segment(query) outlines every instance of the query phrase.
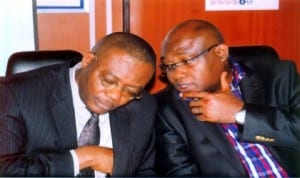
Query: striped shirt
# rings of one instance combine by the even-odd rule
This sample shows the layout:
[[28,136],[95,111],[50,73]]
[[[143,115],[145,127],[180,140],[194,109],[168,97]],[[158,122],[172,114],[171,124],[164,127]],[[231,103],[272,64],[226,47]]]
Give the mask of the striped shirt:
[[[286,172],[279,164],[265,146],[261,144],[238,141],[237,136],[238,131],[237,124],[222,124],[222,127],[225,132],[225,134],[232,145],[237,152],[244,166],[248,173],[249,177],[288,177]],[[242,99],[242,95],[239,86],[240,81],[244,78],[246,74],[240,65],[231,58],[228,58],[232,65],[232,77],[231,90],[236,97]]]

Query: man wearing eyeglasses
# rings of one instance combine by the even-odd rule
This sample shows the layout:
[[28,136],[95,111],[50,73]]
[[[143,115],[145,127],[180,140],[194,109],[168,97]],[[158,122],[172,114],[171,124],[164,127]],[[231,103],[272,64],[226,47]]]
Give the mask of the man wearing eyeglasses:
[[41,69],[20,74],[3,79],[0,84],[0,176],[39,176],[66,176],[70,177],[77,176],[86,176],[104,177],[108,175],[115,176],[154,176],[154,145],[153,128],[156,110],[156,102],[153,96],[144,90],[146,85],[154,75],[156,64],[155,54],[151,46],[143,39],[130,33],[116,32],[105,37],[97,43],[90,53],[83,57],[80,63],[77,59],[72,63],[68,63],[45,67]]
[[171,176],[256,177],[277,177],[300,176],[300,79],[294,63],[288,61],[272,60],[268,65],[260,60],[248,61],[237,60],[229,56],[228,47],[224,42],[222,35],[214,25],[206,21],[200,20],[188,20],[178,25],[168,32],[163,42],[161,52],[161,68],[171,85],[165,90],[157,94],[158,104],[158,118],[156,126],[156,150],[157,154],[156,165],[159,174],[163,176]]

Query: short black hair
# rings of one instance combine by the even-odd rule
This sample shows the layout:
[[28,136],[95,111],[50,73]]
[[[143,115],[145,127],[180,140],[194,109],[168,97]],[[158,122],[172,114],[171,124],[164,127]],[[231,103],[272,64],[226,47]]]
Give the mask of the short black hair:
[[142,38],[134,34],[127,32],[115,32],[106,36],[102,39],[92,48],[92,52],[98,55],[105,52],[107,50],[111,48],[118,48],[123,50],[127,52],[138,60],[139,60],[143,61],[152,65],[153,69],[155,69],[156,65],[156,56],[155,52],[149,43]]

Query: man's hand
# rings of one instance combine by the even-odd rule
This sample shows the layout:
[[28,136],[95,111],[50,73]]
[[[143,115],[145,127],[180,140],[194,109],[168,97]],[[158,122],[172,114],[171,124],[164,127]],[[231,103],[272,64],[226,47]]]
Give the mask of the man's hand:
[[112,174],[113,164],[113,151],[112,149],[98,146],[94,146],[90,145],[89,146],[85,146],[75,149],[75,154],[76,152],[79,162],[80,170],[85,168],[90,167],[95,170],[98,171],[106,173]]
[[223,72],[220,78],[220,83],[221,87],[220,90],[213,93],[204,92],[200,92],[194,91],[182,93],[181,98],[194,98],[189,104],[191,111],[199,120],[204,121],[216,123],[235,123],[235,114],[240,111],[243,107],[244,103],[233,95],[231,91],[228,83],[226,79],[227,75],[227,72]]

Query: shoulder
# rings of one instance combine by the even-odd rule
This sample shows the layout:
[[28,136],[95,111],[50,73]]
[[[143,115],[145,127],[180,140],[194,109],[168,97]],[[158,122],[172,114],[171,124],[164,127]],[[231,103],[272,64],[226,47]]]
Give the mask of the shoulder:
[[258,58],[244,59],[240,59],[234,58],[235,62],[236,61],[245,68],[248,69],[255,71],[261,71],[265,72],[266,70],[271,71],[280,71],[295,70],[296,68],[295,62],[294,61],[285,59],[286,60],[281,59],[271,58]]
[[168,85],[166,88],[160,91],[154,95],[157,101],[159,106],[163,106],[170,103],[174,103],[175,101],[178,97],[178,93],[175,88],[171,85]]
[[147,107],[152,106],[156,107],[157,103],[156,98],[147,91],[143,91],[142,93],[142,97],[141,99],[132,101],[130,104],[132,107]]
[[0,89],[3,90],[7,90],[11,93],[14,93],[15,97],[35,96],[31,94],[34,92],[36,97],[39,93],[41,95],[45,93],[52,93],[53,89],[53,88],[57,87],[61,85],[66,85],[68,80],[69,75],[68,74],[68,68],[61,64],[57,65],[49,66],[26,72],[14,74],[14,75],[7,76],[0,79],[0,82],[2,86]]
[[147,91],[143,91],[142,96],[142,98],[138,100],[134,100],[129,103],[123,107],[125,108],[130,112],[134,113],[139,116],[148,114],[153,115],[156,113],[157,107],[157,102],[154,96],[152,95]]
[[4,84],[15,83],[25,83],[30,82],[36,80],[41,80],[46,77],[52,77],[52,75],[57,75],[63,71],[64,73],[68,68],[68,64],[53,64],[55,65],[51,65],[28,71],[24,72],[18,73],[11,75],[3,77],[0,81]]

